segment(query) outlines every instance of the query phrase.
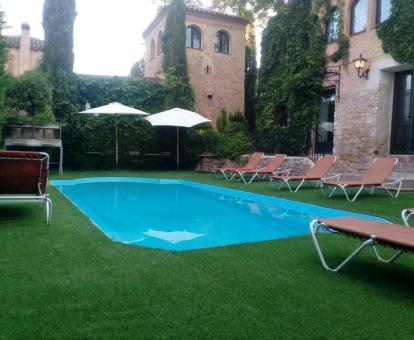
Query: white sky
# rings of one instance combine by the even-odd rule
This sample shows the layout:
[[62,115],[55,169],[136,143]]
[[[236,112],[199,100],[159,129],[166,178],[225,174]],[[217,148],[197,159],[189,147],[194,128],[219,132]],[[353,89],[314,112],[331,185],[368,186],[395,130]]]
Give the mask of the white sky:
[[[144,57],[145,47],[142,33],[156,15],[157,6],[153,0],[76,0],[77,16],[75,21],[74,42],[74,49],[75,57],[74,72],[98,75],[128,75],[133,63]],[[44,0],[1,0],[0,8],[6,13],[7,25],[11,27],[4,30],[3,35],[19,35],[21,31],[21,23],[26,22],[31,26],[31,36],[42,39],[44,38],[42,23],[42,12]],[[208,6],[211,0],[203,0],[204,6]]]

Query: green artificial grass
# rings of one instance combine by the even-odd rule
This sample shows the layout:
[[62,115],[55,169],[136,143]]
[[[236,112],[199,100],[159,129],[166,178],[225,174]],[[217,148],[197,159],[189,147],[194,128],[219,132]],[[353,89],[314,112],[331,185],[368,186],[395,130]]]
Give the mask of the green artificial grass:
[[[323,269],[309,236],[184,252],[169,252],[114,243],[103,235],[86,217],[54,188],[48,187],[54,204],[52,226],[46,226],[44,213],[35,205],[0,205],[0,326],[0,339],[40,338],[149,338],[206,338],[213,339],[266,338],[365,339],[410,338],[414,333],[414,256],[408,254],[402,257],[393,265],[386,265],[376,262],[369,250],[357,257],[342,273],[334,274]],[[403,208],[414,205],[414,194],[403,194],[396,201],[381,193],[374,196],[363,196],[356,203],[349,203],[339,194],[333,199],[324,198],[317,189],[305,189],[295,194],[277,190],[267,182],[260,182],[249,185],[225,182],[211,175],[192,172],[66,172],[63,178],[73,178],[103,176],[126,176],[168,178],[179,178],[308,202],[325,206],[376,215],[400,223],[399,213]],[[323,235],[322,241],[331,262],[339,261],[357,244],[356,240],[334,235]]]

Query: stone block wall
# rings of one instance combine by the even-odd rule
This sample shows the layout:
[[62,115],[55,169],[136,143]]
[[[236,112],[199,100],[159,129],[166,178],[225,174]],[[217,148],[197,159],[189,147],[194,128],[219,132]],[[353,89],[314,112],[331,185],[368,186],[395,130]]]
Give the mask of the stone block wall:
[[[337,89],[338,94],[337,98],[334,123],[334,153],[338,158],[337,170],[355,173],[360,173],[364,171],[375,157],[390,155],[390,148],[394,77],[395,73],[409,68],[409,65],[400,65],[389,55],[384,52],[376,32],[376,0],[368,0],[368,23],[367,30],[350,36],[351,9],[354,0],[345,0],[344,5],[344,30],[349,39],[350,44],[349,53],[349,64],[343,65],[346,61],[342,60],[336,63],[329,63],[329,66],[340,66],[340,83]],[[366,67],[370,69],[368,80],[359,77],[352,61],[361,54],[368,60]],[[338,47],[336,42],[327,45],[327,55],[331,55]],[[333,0],[331,5],[335,5],[337,1]]]

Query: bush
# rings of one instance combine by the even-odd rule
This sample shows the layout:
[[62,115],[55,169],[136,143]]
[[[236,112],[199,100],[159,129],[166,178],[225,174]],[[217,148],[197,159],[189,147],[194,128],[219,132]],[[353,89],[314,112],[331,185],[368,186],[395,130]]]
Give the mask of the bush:
[[[65,154],[65,163],[70,167],[79,169],[92,168],[110,168],[114,166],[115,138],[114,128],[115,118],[103,115],[98,117],[80,114],[67,114],[64,119],[63,138]],[[81,76],[77,80],[77,85],[82,107],[87,101],[94,107],[102,106],[115,101],[151,113],[158,112],[163,109],[164,86],[150,81],[121,77]],[[121,116],[118,120],[118,131],[120,167],[137,167],[145,166],[149,162],[139,162],[143,165],[133,163],[138,159],[130,156],[129,151],[138,151],[141,155],[147,153],[157,153],[165,150],[160,137],[158,128],[153,129],[149,123],[139,117]],[[151,163],[153,167],[158,167],[157,161],[165,162],[154,158],[155,162]],[[173,145],[169,138],[167,146]]]
[[46,124],[53,122],[54,118],[52,111],[52,89],[45,75],[39,70],[27,72],[18,78],[9,78],[5,93],[5,119],[7,123],[14,123],[23,124],[27,123]]
[[214,131],[212,127],[208,124],[188,130],[185,142],[185,160],[184,164],[188,168],[194,167],[200,159],[200,154],[205,153],[212,153],[219,158],[225,159],[229,159],[234,161],[238,160],[241,155],[251,152],[252,148],[249,138],[247,123],[242,113],[238,112],[230,113],[223,109],[217,123],[218,132]]

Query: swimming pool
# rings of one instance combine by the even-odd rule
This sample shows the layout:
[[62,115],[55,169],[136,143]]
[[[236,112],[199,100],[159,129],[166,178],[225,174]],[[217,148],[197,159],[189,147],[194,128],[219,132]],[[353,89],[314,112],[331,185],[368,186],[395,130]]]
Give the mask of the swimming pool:
[[109,178],[91,178],[71,180],[55,180],[50,182],[75,205],[106,235],[114,241],[132,245],[179,251],[277,239],[307,234],[310,221],[318,217],[332,217],[355,216],[368,219],[374,219],[374,217],[321,207],[303,203],[182,180],[147,179],[135,178],[113,177]]

